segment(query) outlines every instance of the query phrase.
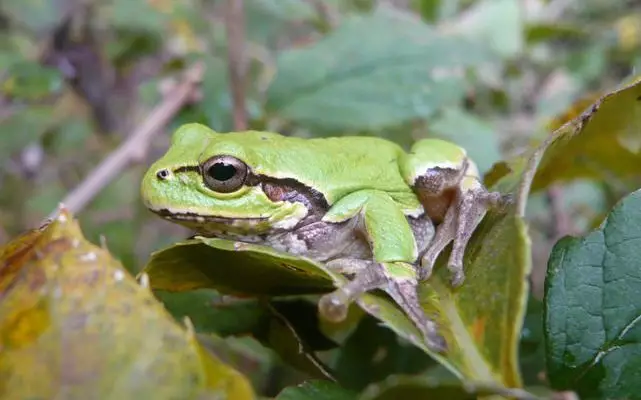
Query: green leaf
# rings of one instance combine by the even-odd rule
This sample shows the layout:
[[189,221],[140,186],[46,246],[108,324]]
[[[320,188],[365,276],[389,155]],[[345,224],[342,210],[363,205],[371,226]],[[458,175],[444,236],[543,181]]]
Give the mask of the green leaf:
[[280,54],[277,63],[277,73],[267,92],[267,109],[286,119],[320,129],[331,131],[380,129],[418,118],[427,118],[440,108],[459,103],[466,91],[465,68],[483,63],[489,57],[483,47],[459,38],[442,35],[415,18],[378,11],[372,15],[346,17],[340,26],[314,45],[304,48],[288,50]]
[[430,377],[416,376],[392,376],[383,382],[372,385],[365,390],[359,400],[429,399],[473,400],[487,396],[497,395],[525,399],[535,399],[536,397],[522,390],[506,390],[500,387],[465,385],[460,382],[450,380],[446,381]]
[[432,23],[438,22],[440,16],[441,10],[441,0],[411,0],[412,8],[416,10],[421,16],[425,21]]
[[527,42],[531,44],[553,40],[566,39],[581,39],[586,37],[589,32],[580,25],[557,20],[552,22],[538,21],[527,24],[525,28],[525,34]]
[[[331,349],[337,345],[324,337],[318,328],[318,317],[314,306],[306,302],[291,302],[273,302],[267,306],[269,312],[253,334],[260,342],[276,351],[283,361],[314,378],[334,380],[332,373],[316,355],[314,351]],[[299,314],[297,319],[295,313]]]
[[179,326],[156,300],[148,289],[140,286],[107,251],[85,240],[77,224],[68,212],[62,209],[60,215],[45,228],[26,233],[0,249],[0,397],[5,398],[118,398],[193,399],[216,396],[248,399],[253,398],[253,391],[244,377],[206,351],[196,339],[193,331]]
[[524,47],[523,16],[522,6],[518,0],[483,0],[474,2],[453,24],[457,25],[454,29],[472,39],[481,45],[487,43],[492,50],[502,57],[509,57],[517,55]]
[[206,289],[184,292],[177,292],[155,291],[155,294],[177,321],[183,321],[185,317],[189,317],[197,333],[214,333],[221,336],[244,334],[251,332],[256,326],[264,314],[264,310],[259,306],[255,300],[237,301],[228,304],[223,301],[220,294],[215,291]]
[[639,260],[641,256],[639,229],[641,225],[641,191],[636,191],[625,198],[616,206],[598,229],[582,238],[564,238],[556,244],[550,257],[546,280],[544,317],[548,375],[553,387],[559,389],[573,389],[583,398],[640,398],[641,382],[638,378],[641,370],[641,301]]
[[312,20],[315,17],[316,13],[311,4],[307,2],[302,2],[298,0],[249,0],[245,2],[245,9],[247,33],[247,38],[253,43],[258,43],[270,46],[277,40],[288,34],[286,30],[289,28],[289,23],[294,23],[298,21]]
[[[420,295],[427,314],[433,316],[439,324],[450,349],[444,356],[431,352],[419,338],[420,333],[403,312],[385,297],[369,293],[362,296],[357,302],[364,310],[382,321],[395,332],[416,345],[450,369],[455,375],[475,381],[489,382],[510,387],[519,387],[520,383],[516,354],[527,294],[527,275],[529,271],[529,242],[523,221],[511,213],[488,216],[470,242],[466,259],[467,283],[457,291],[449,287],[449,277],[442,265],[446,259],[442,257],[434,277],[421,286]],[[278,252],[268,247],[197,237],[153,254],[144,270],[149,276],[152,288],[174,291],[181,291],[199,288],[214,288],[224,293],[246,296],[255,296],[323,293],[346,283],[346,278],[313,261]]]
[[0,13],[5,14],[11,19],[16,21],[20,26],[24,26],[35,32],[46,32],[55,28],[65,16],[67,12],[65,7],[61,6],[56,0],[5,0],[0,3]]
[[[149,33],[159,35],[166,29],[166,24],[169,22],[171,10],[167,13],[161,12],[159,6],[154,7],[153,2],[141,1],[117,0],[113,0],[107,4],[102,6],[106,8],[105,14],[109,15],[109,22],[120,29],[143,30]],[[171,8],[175,7],[171,4]]]
[[416,351],[415,347],[403,340],[398,340],[397,336],[390,330],[380,325],[378,321],[371,317],[363,318],[356,329],[341,346],[341,350],[334,365],[334,374],[344,387],[360,391],[368,385],[381,380],[392,374],[417,374],[424,370],[431,365],[438,365],[424,353]]
[[40,100],[44,97],[62,90],[63,86],[63,81],[62,74],[56,69],[42,66],[34,62],[24,61],[12,63],[7,72],[0,86],[1,92],[5,95],[15,99],[31,101]]
[[519,356],[520,368],[525,386],[542,384],[540,376],[545,370],[545,350],[543,334],[543,305],[542,301],[530,296],[524,321],[521,338],[520,337]]
[[[322,293],[334,287],[325,272],[309,261],[286,255],[265,247],[232,242],[220,239],[197,238],[178,243],[160,251],[153,253],[143,271],[149,275],[151,286],[154,290],[181,291],[205,288],[215,289],[222,293],[239,296],[292,295],[299,294]],[[212,267],[212,260],[216,260],[217,267]]]
[[353,400],[357,398],[357,393],[345,389],[334,383],[326,381],[307,381],[297,386],[285,388],[274,400]]
[[[43,105],[41,106],[31,106],[19,109],[15,112],[11,114],[7,120],[2,121],[2,131],[0,134],[0,140],[3,144],[0,147],[0,157],[6,158],[13,153],[22,149],[32,142],[39,139],[51,125],[54,118],[55,107]],[[15,132],[21,132],[21,134],[15,134]]]

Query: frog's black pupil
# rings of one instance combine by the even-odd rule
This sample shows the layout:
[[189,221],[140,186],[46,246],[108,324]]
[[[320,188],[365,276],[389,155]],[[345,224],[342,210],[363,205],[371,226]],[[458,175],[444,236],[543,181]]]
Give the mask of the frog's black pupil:
[[216,180],[221,181],[225,181],[231,179],[236,173],[236,167],[230,164],[226,164],[222,162],[219,162],[214,164],[210,167],[208,172],[211,177]]

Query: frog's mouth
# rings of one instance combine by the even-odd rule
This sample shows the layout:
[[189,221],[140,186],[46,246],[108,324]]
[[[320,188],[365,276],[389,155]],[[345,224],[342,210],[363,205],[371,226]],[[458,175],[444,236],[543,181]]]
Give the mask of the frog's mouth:
[[194,224],[207,224],[222,225],[231,227],[240,225],[245,226],[257,225],[268,221],[268,217],[258,217],[240,218],[236,217],[232,218],[210,215],[202,215],[190,212],[177,212],[164,208],[160,209],[149,209],[153,212],[165,219],[171,220],[179,223]]

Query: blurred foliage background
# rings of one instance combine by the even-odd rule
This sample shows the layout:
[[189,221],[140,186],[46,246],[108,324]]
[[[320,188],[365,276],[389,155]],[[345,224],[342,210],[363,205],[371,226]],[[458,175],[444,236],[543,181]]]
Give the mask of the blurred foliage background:
[[[38,226],[57,204],[142,123],[154,106],[171,96],[179,72],[198,61],[204,62],[205,72],[197,100],[182,108],[148,145],[146,156],[104,185],[87,207],[77,213],[84,231],[96,244],[103,236],[111,252],[136,274],[152,251],[187,236],[189,232],[150,215],[139,201],[138,183],[145,168],[167,148],[171,131],[184,122],[202,122],[221,132],[235,129],[233,89],[241,93],[249,128],[273,130],[295,136],[376,135],[385,137],[407,146],[419,137],[439,136],[463,145],[486,173],[495,162],[518,154],[565,119],[579,113],[603,91],[611,89],[641,67],[641,1],[559,0],[244,0],[242,19],[233,19],[224,0],[2,0],[0,10],[0,244],[30,227]],[[228,304],[211,290],[179,295],[160,294],[176,317],[188,313],[200,331],[220,334],[214,345],[238,368],[249,375],[261,393],[272,394],[307,375],[281,361],[288,350],[274,352],[272,339],[284,326],[265,322],[264,310],[251,302]],[[534,295],[539,297],[550,247],[561,235],[582,233],[598,224],[612,205],[635,185],[610,179],[603,181],[579,181],[532,194],[528,210],[534,257]],[[368,318],[353,332],[332,332],[350,336],[335,356],[335,370],[349,376],[354,390],[394,372],[420,373],[434,366],[426,356],[415,352]],[[523,365],[526,383],[540,382],[540,305],[533,299],[523,335]],[[229,27],[245,29],[240,43],[228,39]],[[262,341],[242,334],[257,331],[262,331]],[[242,53],[242,61],[229,59],[235,51]],[[229,78],[244,76],[242,86]],[[299,308],[280,312],[303,312]]]

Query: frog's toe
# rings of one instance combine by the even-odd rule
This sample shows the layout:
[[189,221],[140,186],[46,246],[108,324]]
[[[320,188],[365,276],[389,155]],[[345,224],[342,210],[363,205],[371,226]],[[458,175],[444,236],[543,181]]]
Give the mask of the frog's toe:
[[447,351],[447,343],[444,338],[436,332],[430,335],[426,335],[425,339],[429,348],[438,353],[443,353]]
[[465,275],[463,271],[457,271],[452,273],[452,275],[450,279],[451,285],[452,287],[456,288],[461,286],[465,280]]
[[350,302],[349,298],[342,290],[338,290],[321,297],[318,304],[319,313],[326,319],[331,322],[337,323],[346,319]]

